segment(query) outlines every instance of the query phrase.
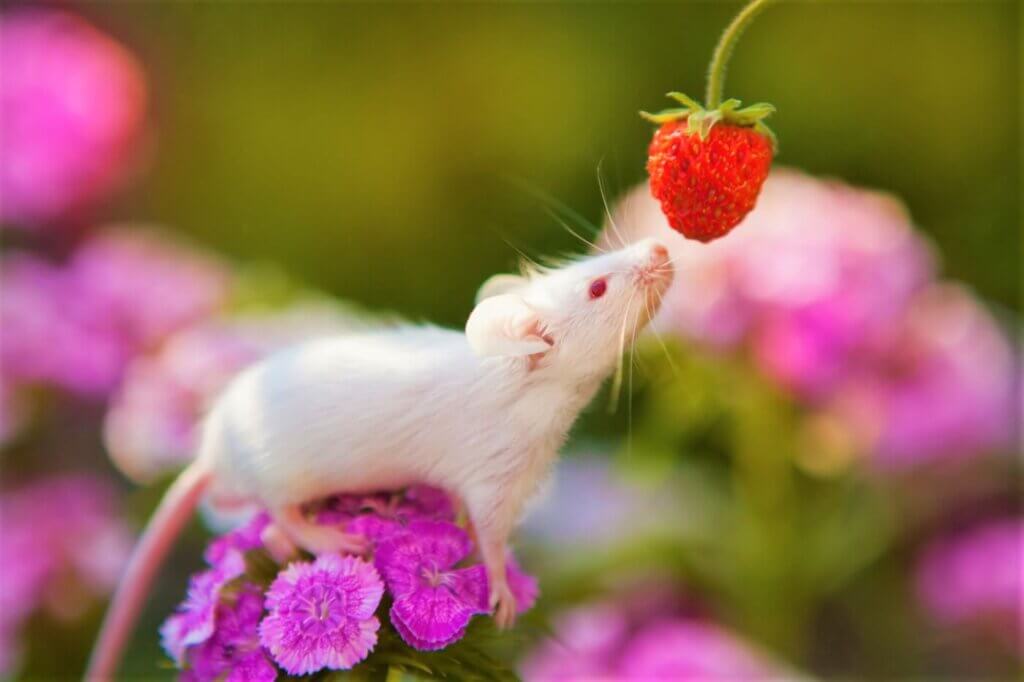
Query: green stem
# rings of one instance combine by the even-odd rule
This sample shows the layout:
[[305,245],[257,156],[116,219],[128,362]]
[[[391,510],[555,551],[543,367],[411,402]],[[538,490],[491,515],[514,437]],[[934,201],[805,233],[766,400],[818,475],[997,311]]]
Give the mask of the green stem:
[[721,103],[726,67],[728,61],[739,37],[752,20],[771,0],[752,0],[736,16],[723,33],[714,51],[709,71],[705,102],[705,107],[709,110],[717,108]]

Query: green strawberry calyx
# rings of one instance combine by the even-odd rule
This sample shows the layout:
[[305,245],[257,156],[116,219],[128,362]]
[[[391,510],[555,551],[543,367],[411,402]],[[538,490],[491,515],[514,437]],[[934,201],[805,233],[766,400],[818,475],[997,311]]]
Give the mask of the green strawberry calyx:
[[741,101],[733,98],[726,100],[716,107],[707,109],[695,100],[680,92],[669,92],[666,96],[673,99],[683,106],[667,109],[656,113],[640,112],[641,116],[647,120],[660,125],[668,122],[686,119],[687,125],[687,134],[698,134],[701,140],[705,139],[714,125],[720,122],[741,127],[750,127],[770,140],[773,148],[777,151],[777,139],[774,133],[763,121],[776,110],[773,104],[762,102],[741,108]]
[[772,0],[750,0],[733,19],[722,34],[714,50],[709,68],[705,104],[704,106],[681,92],[671,92],[666,95],[678,102],[683,106],[654,113],[640,112],[644,118],[659,125],[676,120],[687,119],[687,134],[698,134],[701,140],[705,139],[713,126],[720,122],[742,127],[749,127],[768,138],[774,151],[778,151],[777,138],[763,121],[775,111],[775,106],[762,102],[742,108],[739,99],[722,100],[727,64],[740,36],[755,18]]

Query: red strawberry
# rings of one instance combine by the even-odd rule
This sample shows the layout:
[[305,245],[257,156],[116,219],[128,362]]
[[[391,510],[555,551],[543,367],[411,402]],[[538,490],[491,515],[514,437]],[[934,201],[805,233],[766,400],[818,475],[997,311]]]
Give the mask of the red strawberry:
[[771,104],[761,103],[741,109],[739,99],[722,100],[726,65],[739,37],[757,14],[768,4],[769,0],[750,0],[725,29],[715,48],[708,74],[706,108],[687,96],[676,92],[667,94],[683,106],[654,114],[641,113],[644,117],[660,125],[650,144],[647,166],[652,194],[659,201],[671,227],[689,238],[707,242],[727,234],[752,210],[768,172],[776,144],[775,137],[762,121],[775,110]]
[[773,153],[771,141],[753,128],[727,124],[713,125],[705,140],[697,133],[688,133],[686,120],[673,120],[663,124],[655,133],[650,145],[647,166],[652,194],[659,202],[671,226],[689,238],[707,242],[725,235],[744,218],[753,207],[768,173]]
[[647,166],[652,194],[659,202],[671,226],[688,238],[706,242],[724,236],[738,224],[754,206],[772,161],[774,137],[760,120],[774,110],[770,105],[760,104],[737,111],[738,101],[730,100],[714,111],[707,111],[685,96],[671,93],[687,107],[645,117],[661,124],[650,143]]

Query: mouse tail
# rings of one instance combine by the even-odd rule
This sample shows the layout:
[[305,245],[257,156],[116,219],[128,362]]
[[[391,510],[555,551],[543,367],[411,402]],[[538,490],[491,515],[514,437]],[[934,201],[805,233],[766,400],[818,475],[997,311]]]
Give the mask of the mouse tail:
[[135,622],[141,610],[158,569],[178,536],[191,517],[211,479],[211,471],[201,458],[186,468],[170,486],[139,541],[120,580],[103,622],[85,674],[85,682],[111,682]]

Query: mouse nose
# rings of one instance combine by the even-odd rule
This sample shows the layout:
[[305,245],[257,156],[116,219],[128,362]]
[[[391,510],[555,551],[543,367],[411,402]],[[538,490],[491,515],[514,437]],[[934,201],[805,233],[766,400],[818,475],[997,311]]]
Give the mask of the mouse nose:
[[656,267],[664,265],[669,261],[669,251],[665,246],[655,241],[652,245],[650,250],[651,258]]

